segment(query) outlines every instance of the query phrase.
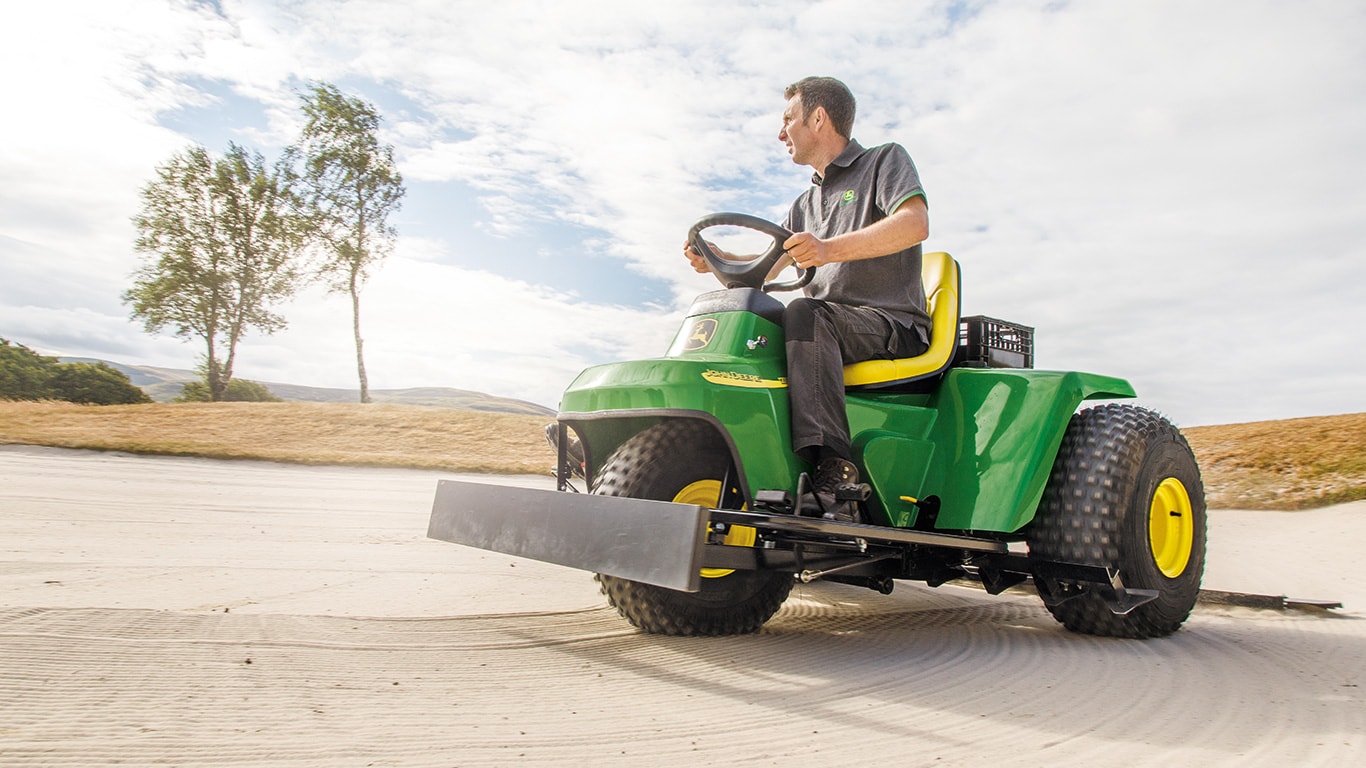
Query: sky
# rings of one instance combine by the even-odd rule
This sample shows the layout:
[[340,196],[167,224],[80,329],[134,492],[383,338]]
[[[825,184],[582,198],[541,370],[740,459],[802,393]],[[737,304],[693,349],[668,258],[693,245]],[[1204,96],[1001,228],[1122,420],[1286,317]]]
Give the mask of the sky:
[[[803,0],[697,2],[384,0],[90,0],[4,4],[0,23],[0,335],[46,354],[193,369],[203,344],[145,332],[120,299],[144,257],[133,248],[140,193],[160,165],[195,143],[221,154],[231,141],[276,157],[299,134],[299,94],[311,81],[328,81],[376,106],[408,191],[392,221],[399,238],[362,293],[362,330],[371,389],[447,385],[554,406],[577,372],[590,364],[663,356],[692,298],[718,283],[687,268],[680,251],[690,224],[712,211],[739,211],[778,221],[809,183],[810,169],[792,163],[778,137],[785,85],[811,74],[840,77],[859,99],[853,136],[866,146],[897,141],[914,157],[930,202],[930,250],[950,251],[963,267],[963,311],[1034,326],[1038,368],[1090,371],[1130,379],[1145,404],[1186,427],[1366,411],[1366,352],[1361,349],[1366,271],[1366,4],[1349,0],[1118,0],[1114,2]],[[241,341],[235,375],[260,381],[356,388],[349,299],[313,286],[280,308],[289,328]]]

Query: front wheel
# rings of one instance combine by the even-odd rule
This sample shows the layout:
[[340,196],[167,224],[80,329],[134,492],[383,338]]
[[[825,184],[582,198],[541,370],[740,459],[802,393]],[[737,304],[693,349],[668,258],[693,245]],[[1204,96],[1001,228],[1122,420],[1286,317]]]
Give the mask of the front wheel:
[[1053,616],[1071,631],[1104,636],[1147,638],[1172,634],[1189,617],[1198,596],[1205,558],[1206,508],[1198,465],[1186,440],[1170,422],[1153,412],[1128,405],[1110,404],[1082,411],[1069,424],[1028,538],[1031,555],[1047,560],[1117,567],[1126,588],[1155,590],[1159,596],[1123,615],[1115,614],[1098,594],[1091,591],[1049,607]]
[[[684,636],[741,634],[757,631],[779,608],[792,588],[792,574],[778,572],[705,569],[699,593],[688,593],[601,574],[596,576],[608,601],[633,625],[649,633]],[[592,493],[717,507],[722,493],[722,482],[730,462],[729,454],[714,431],[702,422],[675,421],[658,424],[624,442],[594,479]],[[726,543],[753,545],[753,530],[735,526]]]

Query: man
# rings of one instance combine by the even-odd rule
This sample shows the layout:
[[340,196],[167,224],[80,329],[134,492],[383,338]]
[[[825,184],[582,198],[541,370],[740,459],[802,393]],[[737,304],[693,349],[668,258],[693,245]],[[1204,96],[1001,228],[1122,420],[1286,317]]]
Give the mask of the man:
[[[794,233],[784,244],[788,259],[800,268],[818,268],[803,297],[791,302],[784,315],[794,452],[816,466],[812,492],[803,495],[800,511],[842,521],[858,521],[856,504],[837,502],[836,491],[841,485],[858,485],[844,400],[843,365],[870,359],[894,359],[921,355],[928,347],[930,323],[921,279],[921,244],[928,235],[927,203],[915,168],[905,149],[894,143],[866,149],[851,137],[856,102],[850,90],[837,79],[810,76],[787,87],[780,139],[787,147],[793,162],[813,168],[812,186],[791,206],[785,226]],[[705,262],[689,248],[686,253],[697,272],[708,272]]]

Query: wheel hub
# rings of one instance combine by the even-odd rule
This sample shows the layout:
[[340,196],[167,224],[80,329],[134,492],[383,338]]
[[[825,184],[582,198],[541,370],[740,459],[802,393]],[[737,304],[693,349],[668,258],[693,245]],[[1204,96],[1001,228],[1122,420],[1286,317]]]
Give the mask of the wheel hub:
[[1184,572],[1190,560],[1194,539],[1195,519],[1189,494],[1184,485],[1175,477],[1167,477],[1159,484],[1152,497],[1149,514],[1149,538],[1154,561],[1158,569],[1168,578],[1176,578]]

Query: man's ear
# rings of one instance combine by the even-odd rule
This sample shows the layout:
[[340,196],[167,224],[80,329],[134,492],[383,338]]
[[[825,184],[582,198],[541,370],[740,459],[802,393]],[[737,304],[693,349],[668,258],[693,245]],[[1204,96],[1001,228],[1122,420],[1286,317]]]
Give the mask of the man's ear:
[[818,106],[812,112],[810,116],[813,131],[819,130],[822,125],[828,124],[830,119],[827,110],[822,106]]

